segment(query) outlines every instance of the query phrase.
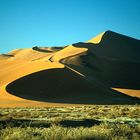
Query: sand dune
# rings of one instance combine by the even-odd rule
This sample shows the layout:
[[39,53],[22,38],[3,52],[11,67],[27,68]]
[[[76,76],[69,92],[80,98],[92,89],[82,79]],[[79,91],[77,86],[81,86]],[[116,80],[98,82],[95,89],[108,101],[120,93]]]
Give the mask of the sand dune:
[[67,46],[63,48],[61,47],[51,47],[53,48],[45,47],[40,47],[36,46],[32,48],[22,49],[18,49],[8,53],[4,55],[0,55],[0,107],[30,106],[58,106],[77,104],[138,104],[140,103],[140,57],[140,41],[136,39],[125,36],[111,31],[107,31],[90,40],[85,43],[82,42]]

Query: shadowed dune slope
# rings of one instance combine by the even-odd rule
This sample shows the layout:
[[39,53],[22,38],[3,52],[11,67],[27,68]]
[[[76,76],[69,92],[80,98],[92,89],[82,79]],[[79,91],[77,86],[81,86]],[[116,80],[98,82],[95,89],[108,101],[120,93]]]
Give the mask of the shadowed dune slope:
[[79,47],[85,47],[89,49],[89,52],[91,52],[97,55],[99,55],[103,57],[110,57],[112,59],[124,60],[129,61],[136,62],[140,63],[140,40],[139,40],[126,36],[110,31],[108,31],[103,34],[101,39],[99,43],[97,44],[91,43],[79,43],[73,44],[74,46]]
[[88,51],[84,54],[79,55],[62,60],[62,63],[66,64],[71,67],[79,71],[85,75],[91,82],[96,80],[97,81],[105,86],[109,87],[127,94],[133,96],[140,97],[140,45],[140,41],[120,34],[109,31],[106,31],[102,36],[101,40],[99,44],[87,43],[79,43],[73,44],[73,46],[82,48],[88,48]]
[[8,85],[7,84],[6,90],[10,93],[20,97],[33,100],[37,100],[49,102],[66,103],[75,104],[79,103],[80,104],[127,104],[132,104],[139,103],[139,101],[134,98],[128,96],[120,93],[114,92],[105,88],[96,84],[97,83],[92,83],[92,84],[86,80],[86,78],[81,76],[67,68],[62,68],[60,69],[51,69],[42,71],[32,74],[28,75],[13,82]]
[[40,47],[36,46],[32,48],[22,49],[18,49],[8,53],[4,55],[0,55],[0,100],[0,105],[1,107],[5,101],[9,107],[13,104],[11,100],[14,100],[14,106],[23,106],[22,102],[29,104],[33,101],[39,101],[36,103],[40,104],[42,102],[50,103],[79,104],[136,104],[136,103],[140,104],[140,40],[139,40],[126,36],[110,31],[102,33],[96,37],[86,42],[87,43],[82,42],[63,47],[54,47],[50,48],[46,47]]

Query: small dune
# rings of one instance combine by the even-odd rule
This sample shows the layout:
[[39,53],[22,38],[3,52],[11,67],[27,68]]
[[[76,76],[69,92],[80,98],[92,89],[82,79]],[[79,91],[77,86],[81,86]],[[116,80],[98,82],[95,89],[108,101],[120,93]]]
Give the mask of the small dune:
[[0,56],[0,60],[3,60],[8,59],[12,57],[14,57],[14,55],[6,54],[1,54]]
[[52,52],[56,52],[62,49],[64,47],[40,47],[36,46],[31,49],[41,52],[47,52],[45,53],[49,52],[47,53]]
[[24,107],[33,106],[58,106],[87,104],[140,104],[140,40],[135,39],[121,34],[110,31],[106,31],[95,37],[86,42],[81,42],[70,45],[63,47],[40,47],[36,46],[32,48],[20,49],[15,50],[6,54],[1,54],[0,57],[0,95],[0,107],[11,107],[20,106]]

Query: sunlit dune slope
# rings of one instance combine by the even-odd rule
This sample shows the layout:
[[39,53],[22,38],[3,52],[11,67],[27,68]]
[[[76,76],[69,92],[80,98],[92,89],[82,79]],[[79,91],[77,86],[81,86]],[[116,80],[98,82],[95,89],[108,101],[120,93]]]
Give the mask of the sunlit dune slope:
[[40,47],[36,46],[32,48],[24,49],[18,49],[8,53],[9,54],[0,54],[0,61],[0,107],[31,106],[52,106],[68,104],[68,105],[73,104],[133,104],[140,103],[140,57],[140,41],[111,31],[107,31],[90,40],[85,43],[80,42],[75,44],[63,47],[51,47],[53,48],[45,47]]
[[100,43],[100,42],[102,38],[106,32],[104,32],[91,39],[86,42],[91,43],[97,44]]

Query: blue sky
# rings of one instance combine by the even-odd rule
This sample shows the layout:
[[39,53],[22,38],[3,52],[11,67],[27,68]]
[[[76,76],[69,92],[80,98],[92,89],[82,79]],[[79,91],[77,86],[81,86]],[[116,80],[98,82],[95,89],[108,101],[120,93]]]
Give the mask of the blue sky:
[[19,48],[26,48],[36,46],[61,46],[71,44],[77,42],[89,40],[91,38],[104,31],[109,30],[115,31],[135,38],[140,39],[140,0],[0,0],[0,53],[5,53],[14,49]]

